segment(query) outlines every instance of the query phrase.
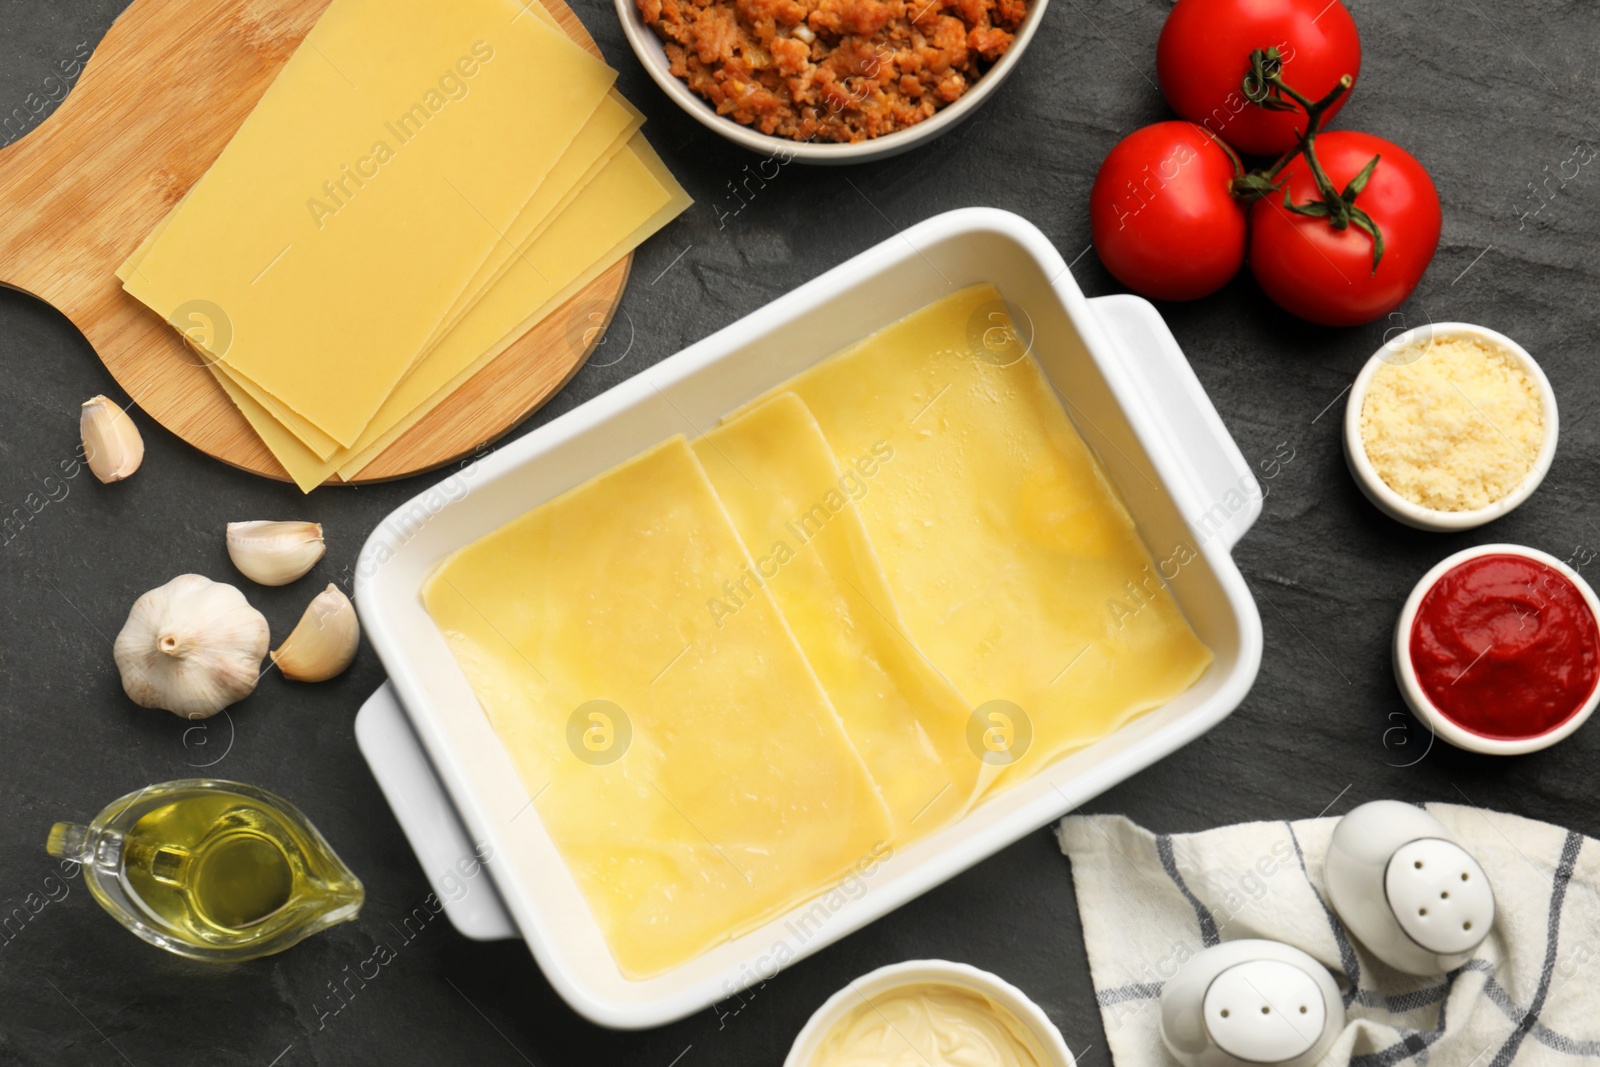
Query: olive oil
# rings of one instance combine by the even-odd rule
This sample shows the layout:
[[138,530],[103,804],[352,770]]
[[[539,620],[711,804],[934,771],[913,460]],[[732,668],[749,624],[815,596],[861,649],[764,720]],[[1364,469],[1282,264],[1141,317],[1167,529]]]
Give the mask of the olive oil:
[[91,892],[107,911],[143,938],[178,954],[209,960],[243,960],[279,951],[327,926],[356,917],[364,897],[363,887],[304,816],[289,803],[248,785],[208,780],[187,780],[153,786],[115,801],[88,828],[60,822],[52,829],[47,847],[52,854],[82,862]]

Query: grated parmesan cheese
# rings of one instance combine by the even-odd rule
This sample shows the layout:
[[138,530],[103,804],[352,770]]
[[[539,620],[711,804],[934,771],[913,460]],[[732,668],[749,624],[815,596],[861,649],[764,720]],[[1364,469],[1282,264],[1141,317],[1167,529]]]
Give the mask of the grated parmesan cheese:
[[1412,346],[1390,358],[1372,377],[1361,411],[1361,434],[1368,457],[1382,480],[1405,499],[1422,507],[1453,512],[1484,508],[1514,491],[1532,469],[1544,439],[1544,416],[1539,387],[1512,354],[1473,338],[1450,338]]

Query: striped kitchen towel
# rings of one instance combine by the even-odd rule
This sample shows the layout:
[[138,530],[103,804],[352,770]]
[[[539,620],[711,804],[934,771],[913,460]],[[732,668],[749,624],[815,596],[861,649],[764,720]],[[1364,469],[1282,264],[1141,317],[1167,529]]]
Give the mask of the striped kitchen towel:
[[1120,816],[1068,816],[1056,830],[1062,850],[1070,859],[1090,967],[1112,1056],[1119,1067],[1151,1067],[1172,1062],[1160,1041],[1158,999],[1164,983],[1200,949],[1236,938],[1269,938],[1297,946],[1326,965],[1341,985],[1350,1023],[1325,1061],[1331,1067],[1387,1067],[1400,1064],[1451,1067],[1600,1063],[1600,844],[1581,835],[1520,817],[1464,806],[1431,803],[1427,807],[1479,861],[1495,886],[1498,912],[1494,931],[1466,965],[1440,979],[1406,976],[1382,964],[1348,934],[1327,903],[1322,861],[1337,818],[1237,825],[1189,835],[1154,835]]

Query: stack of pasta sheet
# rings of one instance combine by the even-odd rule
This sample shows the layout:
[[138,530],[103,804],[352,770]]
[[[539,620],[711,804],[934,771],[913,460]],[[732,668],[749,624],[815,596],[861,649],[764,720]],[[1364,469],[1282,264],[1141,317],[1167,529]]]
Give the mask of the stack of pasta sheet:
[[687,207],[689,200],[638,131],[643,117],[615,92],[615,72],[570,39],[541,5],[513,0],[334,0],[216,162],[117,272],[126,290],[184,333],[268,447],[304,491],[335,477],[353,479],[391,443],[545,317]]

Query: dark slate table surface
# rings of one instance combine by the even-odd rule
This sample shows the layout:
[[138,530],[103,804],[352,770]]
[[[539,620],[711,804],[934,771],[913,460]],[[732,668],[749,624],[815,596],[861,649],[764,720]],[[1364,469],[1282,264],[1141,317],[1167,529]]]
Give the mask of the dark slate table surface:
[[[649,1067],[778,1064],[807,1015],[851,977],[915,956],[963,960],[1006,976],[1042,1003],[1089,1067],[1109,1063],[1084,956],[1068,865],[1043,829],[882,921],[780,974],[754,997],[649,1033],[607,1033],[567,1010],[519,943],[473,944],[439,919],[405,942],[392,925],[423,902],[429,888],[353,741],[352,716],[385,675],[370,648],[334,683],[298,687],[270,674],[256,693],[203,731],[124,699],[108,646],[136,595],[186,570],[235,581],[220,535],[227,520],[310,516],[326,524],[330,548],[314,579],[345,582],[368,530],[427,479],[301,497],[296,491],[225,468],[136,414],[149,448],[143,470],[122,486],[75,478],[0,549],[0,1062],[26,1064],[610,1064]],[[1416,295],[1389,321],[1343,331],[1307,327],[1276,311],[1244,277],[1210,300],[1162,310],[1268,493],[1264,514],[1236,554],[1259,599],[1267,643],[1260,677],[1245,703],[1210,735],[1085,806],[1177,833],[1242,820],[1310,817],[1381,797],[1468,802],[1600,832],[1593,792],[1600,726],[1540,755],[1500,762],[1434,747],[1403,729],[1387,651],[1394,617],[1413,582],[1444,554],[1493,539],[1530,544],[1600,572],[1600,432],[1595,309],[1600,303],[1600,168],[1546,183],[1581,144],[1595,143],[1600,9],[1578,0],[1352,0],[1366,51],[1361,83],[1338,123],[1395,139],[1431,167],[1445,206],[1443,242]],[[640,251],[608,352],[518,432],[537,426],[916,221],[953,207],[993,204],[1030,218],[1055,242],[1090,296],[1118,291],[1089,248],[1086,199],[1098,162],[1123,133],[1168,116],[1154,83],[1153,46],[1169,4],[1152,0],[1057,0],[1014,79],[966,127],[911,155],[845,170],[789,168],[741,207],[730,191],[754,158],[726,145],[680,114],[638,68],[606,0],[577,0],[576,7],[649,120],[648,134],[698,203]],[[122,792],[209,770],[283,793],[308,811],[369,887],[364,915],[280,956],[219,968],[169,957],[126,934],[92,902],[80,881],[60,882],[42,844],[52,820],[85,818]],[[1487,529],[1449,537],[1407,531],[1374,512],[1346,474],[1339,440],[1343,390],[1388,329],[1431,321],[1475,321],[1514,336],[1542,362],[1560,397],[1563,435],[1549,480],[1521,510]],[[123,395],[77,331],[50,307],[0,290],[0,510],[11,515],[77,447],[77,405],[95,392]],[[6,0],[0,7],[0,115],[49,88],[53,64],[95,44],[124,5],[120,0]],[[280,636],[293,624],[312,585],[249,590]],[[383,940],[397,957],[338,1011],[331,993]]]

